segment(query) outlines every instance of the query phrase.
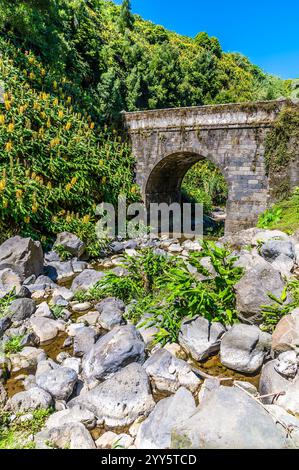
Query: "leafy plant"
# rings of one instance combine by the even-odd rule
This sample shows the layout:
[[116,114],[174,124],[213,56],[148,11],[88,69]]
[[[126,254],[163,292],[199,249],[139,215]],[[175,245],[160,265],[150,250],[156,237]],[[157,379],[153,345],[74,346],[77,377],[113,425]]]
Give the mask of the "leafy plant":
[[4,353],[8,355],[13,354],[20,352],[23,348],[22,343],[21,345],[24,336],[22,335],[16,335],[18,336],[13,336],[8,339],[9,340],[4,343]]
[[268,229],[272,224],[276,224],[277,223],[281,220],[282,216],[282,209],[278,208],[272,208],[270,209],[269,209],[259,216],[258,227],[264,229]]
[[53,249],[59,256],[62,261],[66,261],[72,258],[72,256],[70,252],[62,245],[55,245]]
[[11,303],[16,299],[15,290],[16,289],[12,289],[12,291],[7,294],[2,298],[0,298],[0,318],[4,317],[8,314],[8,310]]
[[[299,307],[299,282],[297,279],[290,280],[279,298],[270,293],[268,295],[270,300],[272,300],[272,304],[268,305],[262,305],[261,310],[263,318],[263,329],[272,333],[280,320],[285,316],[292,312],[295,308]],[[289,295],[292,299],[290,301]]]
[[65,307],[58,305],[54,305],[52,306],[51,307],[51,311],[56,319],[57,319],[61,318],[65,309]]

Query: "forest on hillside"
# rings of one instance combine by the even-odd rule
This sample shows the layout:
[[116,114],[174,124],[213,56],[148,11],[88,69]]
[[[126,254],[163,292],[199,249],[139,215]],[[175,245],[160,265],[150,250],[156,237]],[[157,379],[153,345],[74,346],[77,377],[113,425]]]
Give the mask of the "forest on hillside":
[[[266,74],[240,53],[224,53],[218,40],[200,31],[195,38],[180,36],[131,13],[130,1],[124,0],[121,7],[107,0],[2,0],[0,6],[0,77],[5,87],[4,104],[0,106],[0,219],[2,238],[17,232],[47,239],[59,231],[68,230],[78,233],[98,251],[92,234],[94,208],[100,201],[115,202],[119,193],[126,193],[129,202],[139,199],[138,190],[134,180],[134,161],[130,152],[130,146],[121,132],[120,111],[247,101],[262,99],[274,99],[292,94],[292,83]],[[192,175],[188,180],[197,183]]]

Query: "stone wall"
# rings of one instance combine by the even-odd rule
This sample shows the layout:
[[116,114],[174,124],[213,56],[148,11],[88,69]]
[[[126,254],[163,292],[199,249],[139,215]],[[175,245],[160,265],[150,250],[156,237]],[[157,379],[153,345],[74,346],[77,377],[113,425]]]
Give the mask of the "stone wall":
[[[136,179],[141,188],[143,197],[147,204],[151,202],[174,202],[180,200],[180,187],[186,172],[200,159],[205,158],[214,163],[222,172],[227,181],[229,190],[227,210],[226,232],[231,233],[255,225],[259,214],[265,210],[269,202],[269,180],[266,174],[264,157],[265,149],[265,139],[285,101],[271,101],[254,103],[222,105],[160,110],[131,113],[124,113],[125,124],[131,137],[133,152],[136,158]],[[298,182],[298,168],[293,176],[292,183]]]

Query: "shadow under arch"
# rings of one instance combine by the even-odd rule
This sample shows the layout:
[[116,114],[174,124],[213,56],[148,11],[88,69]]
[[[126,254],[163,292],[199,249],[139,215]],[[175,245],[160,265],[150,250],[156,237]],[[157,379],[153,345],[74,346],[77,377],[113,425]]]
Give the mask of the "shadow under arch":
[[145,188],[145,201],[147,206],[151,203],[161,203],[165,202],[169,204],[176,202],[182,203],[181,187],[185,176],[190,169],[197,163],[201,161],[209,161],[221,172],[226,182],[229,191],[229,184],[224,168],[220,168],[213,158],[204,156],[194,152],[177,152],[169,155],[163,158],[153,169],[149,174]]

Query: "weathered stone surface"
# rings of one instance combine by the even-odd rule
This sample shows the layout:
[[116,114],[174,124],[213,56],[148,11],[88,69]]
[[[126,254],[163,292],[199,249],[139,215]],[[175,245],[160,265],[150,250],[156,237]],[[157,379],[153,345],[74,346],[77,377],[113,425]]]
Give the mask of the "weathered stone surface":
[[93,413],[86,409],[82,409],[78,406],[57,412],[51,415],[46,421],[45,425],[48,429],[53,428],[59,427],[67,424],[76,423],[81,423],[88,429],[94,429],[96,425],[96,419]]
[[86,408],[95,414],[99,420],[103,420],[106,425],[112,427],[118,427],[130,425],[140,416],[147,416],[154,407],[155,403],[151,394],[150,386],[148,376],[140,364],[133,363],[118,372],[101,384],[89,391],[70,401],[67,406],[72,407],[78,405],[83,408]]
[[14,289],[15,289],[16,292],[19,292],[21,288],[21,278],[16,272],[9,268],[5,268],[7,269],[2,269],[0,272],[0,298],[2,298],[3,297]]
[[33,347],[26,346],[28,347],[23,348],[21,352],[14,354],[10,354],[10,359],[14,372],[25,369],[31,369],[37,366],[38,362],[45,360],[47,356],[43,349],[40,349]]
[[5,241],[0,247],[0,271],[8,267],[18,274],[21,280],[23,281],[28,277],[32,275],[39,276],[43,271],[43,253],[40,242],[34,241],[30,238],[21,238],[20,236],[16,236]]
[[21,298],[23,299],[17,299],[12,302],[9,307],[8,312],[8,313],[11,318],[13,322],[19,322],[24,320],[32,316],[34,313],[36,309],[36,305],[34,301],[30,299],[26,298]]
[[299,358],[297,355],[296,351],[288,351],[281,353],[278,357],[275,364],[275,370],[280,374],[288,379],[290,378],[293,379],[296,377],[298,370]]
[[221,240],[223,242],[230,245],[232,247],[240,248],[246,246],[257,246],[262,242],[266,242],[274,238],[284,240],[288,240],[288,236],[283,232],[276,230],[266,230],[254,227],[247,229],[243,230],[239,230],[235,233],[230,233],[225,235]]
[[219,322],[211,323],[203,317],[199,316],[191,320],[187,319],[183,321],[179,335],[179,344],[197,361],[203,361],[213,354],[219,351],[220,347],[220,340],[225,332],[225,328]]
[[272,348],[274,352],[278,354],[287,350],[291,350],[299,345],[299,309],[296,309],[290,314],[283,317],[278,323],[272,336]]
[[1,339],[3,335],[8,328],[10,328],[12,322],[10,317],[5,317],[0,319],[0,339]]
[[99,280],[103,278],[105,274],[102,272],[91,269],[86,269],[83,271],[77,276],[74,280],[72,284],[71,289],[73,292],[82,291],[86,291],[90,288],[94,286]]
[[182,448],[187,449],[278,449],[286,447],[286,440],[285,433],[275,425],[274,421],[267,412],[255,400],[239,389],[221,386],[212,391],[208,398],[199,407],[197,412],[184,422],[172,429],[172,439],[171,448],[176,449]]
[[121,326],[116,327],[108,333],[100,338],[97,342],[84,357],[82,362],[84,376],[89,380],[101,380],[106,378],[131,362],[143,363],[145,359],[145,345],[138,330],[132,325]]
[[53,448],[66,449],[95,449],[95,445],[93,440],[90,434],[83,424],[79,423],[69,423],[58,427],[47,429],[49,428],[45,428],[35,436],[35,443],[37,449],[49,449]]
[[294,260],[295,256],[295,252],[294,245],[291,240],[285,241],[287,240],[270,240],[263,244],[260,250],[261,255],[268,261],[272,262],[280,256],[284,255],[293,260]]
[[168,449],[171,445],[171,433],[173,428],[183,422],[196,411],[195,401],[191,393],[184,388],[180,388],[174,396],[164,399],[159,402],[146,420],[141,424],[137,433],[135,444],[138,449]]
[[57,246],[61,246],[72,255],[75,257],[79,258],[84,254],[85,250],[85,245],[80,238],[73,234],[68,232],[63,232],[58,234],[55,242],[54,247]]
[[271,335],[263,332],[257,327],[253,325],[236,324],[222,337],[220,349],[220,362],[226,367],[243,373],[252,374],[257,372],[261,367],[267,352],[269,352],[271,348]]
[[78,357],[80,357],[84,356],[84,354],[88,353],[95,343],[97,336],[95,332],[92,328],[88,327],[84,327],[79,330],[78,331],[74,338],[74,355]]
[[47,318],[54,319],[54,315],[53,315],[49,306],[47,303],[48,302],[41,302],[43,303],[39,304],[34,314],[34,317],[43,317]]
[[277,424],[280,428],[280,423],[283,423],[287,427],[289,431],[289,435],[290,447],[299,448],[299,419],[293,416],[281,407],[276,405],[266,405],[266,408]]
[[15,412],[24,412],[39,409],[47,409],[52,405],[53,401],[51,395],[44,390],[38,387],[33,387],[26,391],[17,393],[9,401],[9,405],[11,409]]
[[106,330],[110,330],[114,327],[125,323],[124,318],[123,320],[123,315],[125,311],[125,304],[121,300],[114,298],[108,298],[103,300],[103,301],[96,305],[96,310],[100,313],[99,320],[100,325]]
[[59,323],[55,320],[45,317],[38,317],[34,318],[34,317],[30,319],[30,323],[31,327],[34,332],[39,338],[41,343],[49,341],[53,339],[58,335],[60,330],[59,325]]
[[277,397],[273,396],[263,399],[264,404],[269,404],[273,403],[282,407],[287,411],[299,417],[299,376],[298,374],[294,380],[288,379],[276,371],[275,367],[278,363],[278,360],[273,360],[264,365],[261,376],[259,392],[262,396],[270,394],[277,394]]
[[44,390],[51,394],[55,399],[60,400],[67,400],[72,393],[75,385],[78,379],[76,372],[72,369],[64,367],[59,367],[50,371],[37,375],[36,380],[37,385]]
[[164,392],[168,392],[175,393],[180,387],[184,387],[193,392],[198,388],[201,382],[192,370],[191,366],[185,361],[178,359],[166,350],[164,348],[157,351],[145,362],[144,367],[153,384],[155,389]]
[[103,434],[96,442],[96,447],[100,449],[112,449],[116,448],[127,449],[133,444],[134,440],[131,436],[128,435],[123,433],[121,434],[117,434],[111,431],[108,431]]
[[235,287],[236,295],[236,304],[239,318],[246,322],[258,324],[262,322],[261,310],[261,306],[266,305],[270,305],[274,302],[269,297],[269,292],[279,299],[284,289],[285,285],[279,272],[272,267],[270,263],[264,265],[260,264],[250,269],[250,267]]

